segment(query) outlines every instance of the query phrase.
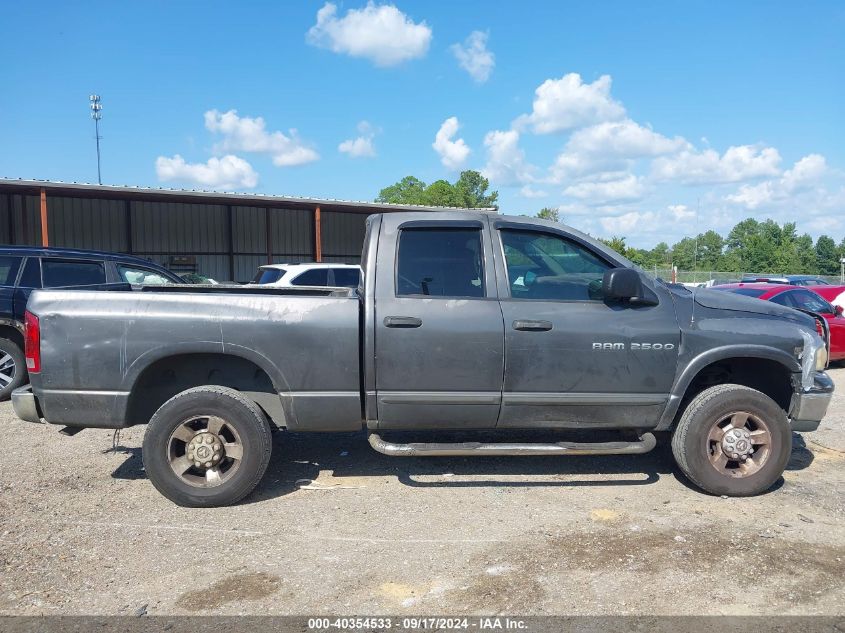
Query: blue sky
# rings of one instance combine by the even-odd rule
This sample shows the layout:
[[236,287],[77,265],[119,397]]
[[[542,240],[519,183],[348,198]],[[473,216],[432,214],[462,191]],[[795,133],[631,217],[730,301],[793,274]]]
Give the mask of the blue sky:
[[0,94],[0,176],[96,182],[96,166],[88,94],[102,95],[103,183],[250,191],[361,200],[373,199],[381,188],[410,173],[428,182],[441,178],[453,180],[464,167],[483,171],[499,191],[502,212],[533,214],[543,206],[559,207],[566,222],[597,235],[626,235],[629,245],[646,246],[712,228],[724,232],[746,216],[798,222],[799,232],[845,234],[845,5],[840,2],[609,2],[355,2],[256,2],[18,3],[5,6],[0,31],[4,85]]

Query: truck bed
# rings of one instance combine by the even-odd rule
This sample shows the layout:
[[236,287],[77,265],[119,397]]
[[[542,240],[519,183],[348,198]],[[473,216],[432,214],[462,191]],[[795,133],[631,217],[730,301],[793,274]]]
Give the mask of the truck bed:
[[170,286],[129,288],[125,283],[100,291],[58,290],[35,291],[29,301],[29,310],[40,318],[42,371],[32,375],[33,387],[51,396],[44,400],[42,415],[53,423],[117,428],[147,421],[152,412],[130,398],[131,386],[141,379],[147,387],[147,396],[175,395],[188,377],[180,374],[180,367],[190,364],[193,380],[199,370],[208,384],[233,383],[253,396],[279,426],[302,430],[348,430],[361,428],[359,361],[359,300],[354,290],[331,288],[270,288],[235,286]]

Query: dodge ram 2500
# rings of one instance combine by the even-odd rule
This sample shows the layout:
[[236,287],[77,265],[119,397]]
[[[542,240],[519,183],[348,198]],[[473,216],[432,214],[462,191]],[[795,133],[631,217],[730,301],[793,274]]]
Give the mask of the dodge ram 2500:
[[[148,478],[159,491],[181,506],[214,506],[234,503],[254,490],[269,463],[272,427],[298,432],[339,432],[366,429],[372,447],[389,455],[595,455],[645,453],[656,445],[655,432],[671,432],[671,447],[681,471],[700,488],[713,494],[754,495],[771,487],[782,474],[790,454],[793,431],[814,431],[827,410],[834,387],[825,371],[827,350],[810,316],[776,304],[704,289],[691,290],[652,279],[623,257],[582,233],[550,221],[470,212],[376,214],[368,219],[358,289],[297,288],[293,289],[164,287],[110,291],[37,290],[27,304],[25,356],[32,383],[13,392],[14,409],[24,420],[64,425],[69,433],[84,427],[118,428],[147,423],[142,455]],[[522,432],[578,430],[579,441],[445,441],[444,432],[492,430]],[[418,436],[398,443],[395,430]]]

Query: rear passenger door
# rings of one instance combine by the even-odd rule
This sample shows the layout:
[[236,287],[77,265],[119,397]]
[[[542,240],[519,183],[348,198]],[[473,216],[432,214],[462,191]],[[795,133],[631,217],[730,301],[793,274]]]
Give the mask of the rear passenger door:
[[500,406],[504,356],[502,315],[496,298],[495,275],[491,265],[492,253],[486,221],[410,220],[384,214],[379,238],[375,293],[375,342],[376,390],[379,428],[403,429],[418,428],[491,428],[495,426]]

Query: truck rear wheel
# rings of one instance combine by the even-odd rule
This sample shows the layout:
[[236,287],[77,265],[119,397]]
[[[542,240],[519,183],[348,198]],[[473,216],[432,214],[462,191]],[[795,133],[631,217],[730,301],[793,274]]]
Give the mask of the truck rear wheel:
[[725,384],[706,389],[691,401],[682,415],[672,437],[672,450],[680,469],[698,487],[712,494],[735,496],[752,496],[768,490],[782,475],[790,456],[792,444],[791,430],[785,412],[770,398],[761,392],[741,385]]
[[5,338],[0,338],[0,401],[10,398],[12,391],[25,383],[27,376],[26,366],[24,354],[20,347],[12,340]]
[[142,457],[147,476],[158,491],[178,505],[188,507],[216,507],[234,504],[252,492],[266,471],[272,450],[271,430],[266,416],[256,404],[235,390],[218,386],[201,386],[181,392],[161,406],[150,421],[143,440]]

